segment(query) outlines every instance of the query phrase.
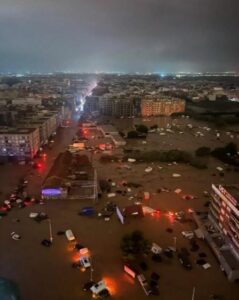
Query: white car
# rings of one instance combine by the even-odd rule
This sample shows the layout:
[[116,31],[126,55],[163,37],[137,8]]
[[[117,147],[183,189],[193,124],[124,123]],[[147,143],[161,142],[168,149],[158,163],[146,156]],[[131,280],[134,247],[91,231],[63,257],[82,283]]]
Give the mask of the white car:
[[155,254],[159,254],[162,253],[162,248],[155,243],[152,243],[151,252]]
[[11,235],[12,239],[16,240],[20,240],[21,238],[22,237],[18,234],[14,232],[12,232]]
[[184,237],[188,239],[192,239],[194,237],[194,233],[191,231],[182,231],[183,238]]
[[100,281],[91,287],[90,289],[93,294],[93,295],[97,295],[102,291],[105,289],[107,289],[107,287],[104,281],[102,280]]
[[80,259],[80,261],[81,265],[85,268],[90,268],[91,266],[91,264],[89,258],[85,256],[82,256]]
[[74,241],[75,239],[75,237],[72,231],[72,230],[69,229],[65,231],[66,239],[67,237],[68,241]]
[[36,218],[37,217],[39,213],[37,213],[31,212],[29,215],[30,218]]

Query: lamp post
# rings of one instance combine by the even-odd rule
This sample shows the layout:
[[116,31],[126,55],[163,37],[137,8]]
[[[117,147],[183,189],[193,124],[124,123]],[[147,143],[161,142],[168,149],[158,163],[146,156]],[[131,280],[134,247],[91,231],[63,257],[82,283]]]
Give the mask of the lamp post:
[[93,271],[94,271],[92,263],[92,257],[90,260],[91,265],[90,270],[90,281],[93,281]]
[[53,242],[52,229],[51,219],[48,219],[49,227],[50,243],[51,242],[52,243]]
[[193,287],[192,296],[192,300],[196,299],[195,298],[195,287]]
[[177,237],[173,237],[174,241],[174,246],[176,250],[177,244]]

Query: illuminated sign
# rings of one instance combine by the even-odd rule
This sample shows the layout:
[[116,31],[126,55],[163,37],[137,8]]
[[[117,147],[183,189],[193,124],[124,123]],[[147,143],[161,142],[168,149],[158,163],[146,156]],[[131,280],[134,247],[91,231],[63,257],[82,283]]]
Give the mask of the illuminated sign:
[[61,190],[56,188],[47,188],[42,190],[42,195],[47,197],[48,196],[57,196],[61,195]]

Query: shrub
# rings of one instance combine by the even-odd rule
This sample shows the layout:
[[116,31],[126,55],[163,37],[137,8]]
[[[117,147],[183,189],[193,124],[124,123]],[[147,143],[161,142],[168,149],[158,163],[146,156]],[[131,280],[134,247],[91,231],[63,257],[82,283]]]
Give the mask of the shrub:
[[150,125],[150,129],[157,129],[159,127],[157,126],[159,125],[155,124],[151,126]]
[[148,132],[148,127],[142,124],[138,125],[135,125],[136,130],[141,133],[147,134]]
[[205,146],[203,147],[199,147],[195,152],[196,156],[202,157],[205,156],[209,156],[211,152],[211,149],[209,147],[205,147]]
[[129,131],[127,134],[127,138],[138,138],[138,132],[136,131]]
[[149,246],[149,242],[145,239],[143,234],[141,231],[137,230],[135,232],[134,230],[131,234],[127,234],[123,236],[120,247],[124,254],[132,254],[136,255],[145,252],[148,248]]
[[226,153],[231,153],[229,154],[233,156],[237,154],[237,145],[235,143],[232,142],[228,143],[225,147],[225,149],[224,147]]
[[205,161],[197,159],[198,158],[192,158],[190,162],[190,165],[194,167],[199,169],[203,169],[207,168],[207,163]]

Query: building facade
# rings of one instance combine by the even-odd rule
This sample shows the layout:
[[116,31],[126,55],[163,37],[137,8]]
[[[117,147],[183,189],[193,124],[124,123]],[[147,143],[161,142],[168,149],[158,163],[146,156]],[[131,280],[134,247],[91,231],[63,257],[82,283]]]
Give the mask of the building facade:
[[86,96],[85,99],[84,108],[84,112],[90,113],[94,112],[99,111],[99,97],[95,96]]
[[230,244],[238,255],[239,258],[239,186],[235,185],[224,186],[220,185],[217,186],[213,184],[212,187],[212,191],[211,196],[212,196],[209,214],[209,216],[218,229],[226,236],[230,243]]
[[99,102],[99,110],[102,115],[105,115],[117,117],[134,117],[140,115],[140,98],[133,98],[129,97],[129,98],[118,96],[111,96],[107,95],[107,96],[100,97]]
[[147,97],[147,98],[142,99],[141,104],[141,116],[146,117],[164,115],[168,116],[174,113],[184,112],[185,110],[185,101],[181,99],[175,98],[162,97],[162,98]]
[[220,264],[221,268],[226,275],[229,281],[234,281],[239,280],[239,185],[218,185],[212,184],[211,201],[210,205],[208,219],[213,226],[215,230],[209,235],[207,232],[206,238],[213,251],[217,257]]
[[32,159],[36,154],[40,147],[40,136],[38,128],[16,128],[18,129],[10,128],[2,128],[0,131],[0,156],[9,157],[14,157],[17,159]]

